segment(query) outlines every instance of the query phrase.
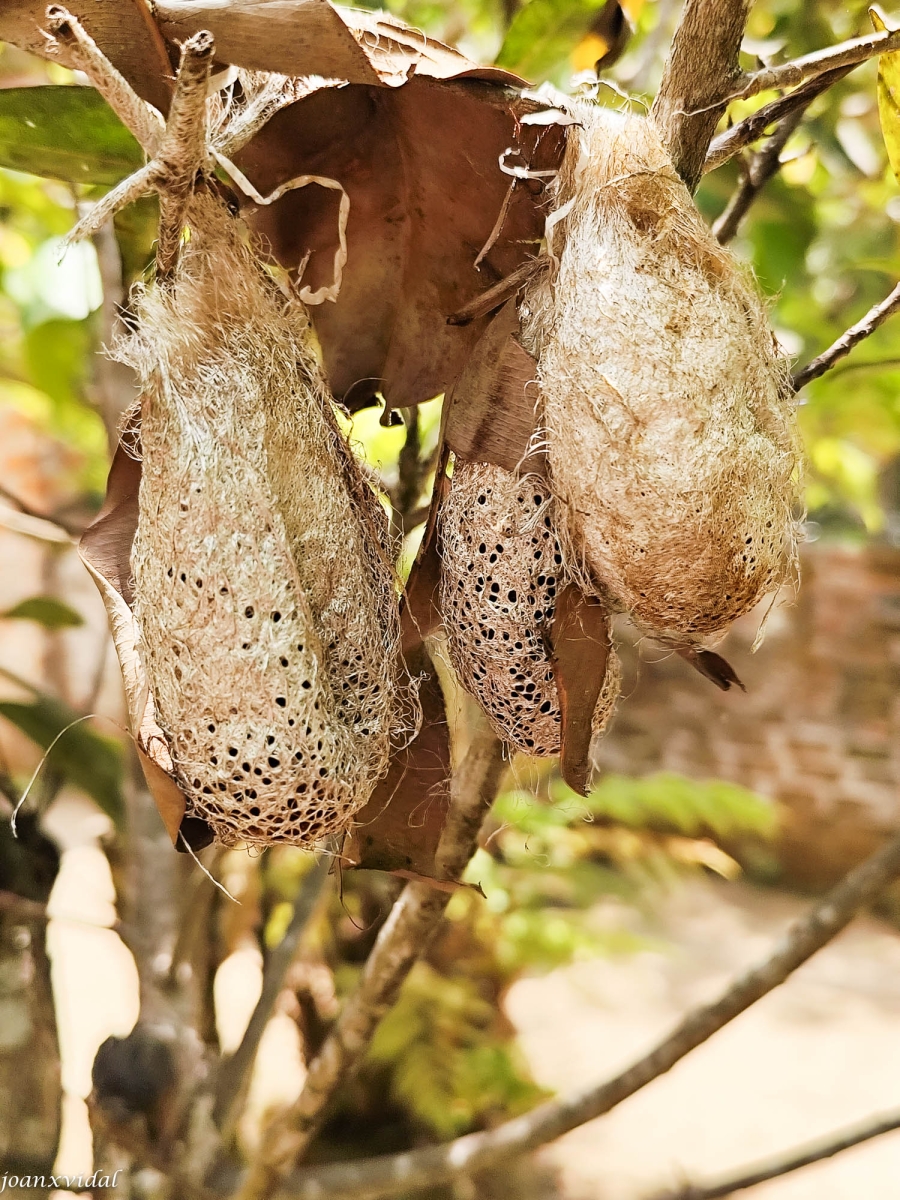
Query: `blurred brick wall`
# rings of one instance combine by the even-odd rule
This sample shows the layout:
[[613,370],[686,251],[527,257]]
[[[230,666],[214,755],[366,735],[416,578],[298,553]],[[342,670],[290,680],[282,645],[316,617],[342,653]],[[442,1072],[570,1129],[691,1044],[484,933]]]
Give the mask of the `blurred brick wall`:
[[597,747],[597,762],[606,770],[641,775],[665,769],[696,778],[726,778],[782,802],[787,811],[777,853],[789,881],[816,888],[832,881],[900,826],[900,550],[880,546],[852,547],[816,544],[804,548],[802,585],[796,602],[779,603],[771,612],[764,644],[755,655],[749,652],[761,615],[740,621],[720,647],[746,684],[748,694],[720,692],[675,656],[667,656],[646,642],[622,647],[627,677],[612,731]]

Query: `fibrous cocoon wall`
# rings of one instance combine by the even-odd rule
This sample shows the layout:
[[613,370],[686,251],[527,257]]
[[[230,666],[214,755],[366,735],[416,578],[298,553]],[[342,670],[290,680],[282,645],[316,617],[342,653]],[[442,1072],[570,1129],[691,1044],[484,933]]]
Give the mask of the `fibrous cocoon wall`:
[[[516,475],[493,464],[456,461],[451,490],[441,515],[441,608],[447,630],[450,659],[464,687],[478,700],[495,730],[503,740],[526,754],[545,757],[560,751],[561,713],[552,663],[552,628],[557,596],[565,581],[563,561],[555,526],[555,505],[545,479],[535,474]],[[596,733],[606,725],[619,691],[619,663],[611,649],[602,693],[594,713],[593,725]]]
[[410,718],[400,679],[398,607],[383,512],[338,431],[318,366],[305,309],[285,301],[239,236],[239,228],[216,200],[200,194],[188,210],[190,234],[171,282],[156,285],[139,299],[137,331],[122,353],[139,371],[142,387],[140,516],[133,548],[134,606],[149,685],[180,783],[188,799],[188,814],[204,818],[224,844],[288,841],[304,845],[346,827],[387,768],[392,742]]
[[691,644],[718,633],[795,573],[799,452],[788,373],[755,284],[727,251],[718,245],[670,162],[651,119],[572,102],[580,125],[570,127],[565,162],[555,186],[555,210],[548,221],[548,249],[557,260],[557,271],[543,274],[527,289],[521,309],[524,345],[537,357],[549,462],[566,565],[586,588],[631,614],[640,627],[668,642]]

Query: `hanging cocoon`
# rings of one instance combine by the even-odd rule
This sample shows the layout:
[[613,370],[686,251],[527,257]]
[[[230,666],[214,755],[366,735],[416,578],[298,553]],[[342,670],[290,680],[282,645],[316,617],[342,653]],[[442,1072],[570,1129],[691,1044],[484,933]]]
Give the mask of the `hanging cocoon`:
[[346,827],[386,770],[393,741],[412,717],[403,701],[398,655],[399,617],[384,514],[339,433],[317,363],[306,310],[285,301],[240,238],[238,226],[216,200],[202,193],[193,199],[188,215],[190,234],[172,279],[139,296],[136,332],[121,353],[139,372],[142,386],[140,512],[132,554],[135,611],[148,683],[190,813],[205,820],[224,844],[285,842],[306,845]]
[[[565,582],[563,560],[555,527],[555,505],[546,481],[536,474],[517,476],[496,465],[456,460],[450,493],[441,513],[441,608],[446,628],[451,662],[466,690],[477,699],[499,737],[519,750],[533,756],[550,756],[560,751],[561,715],[552,663],[551,634],[557,597]],[[610,649],[603,689],[594,713],[593,732],[601,731],[612,712],[619,691],[620,669],[615,651]]]
[[566,563],[581,583],[615,608],[627,610],[644,630],[672,643],[691,644],[716,634],[795,574],[799,447],[788,375],[755,284],[729,253],[716,242],[665,152],[652,120],[573,101],[568,145],[548,224],[548,246],[558,269],[541,275],[526,291],[520,311],[525,346],[537,357],[548,455]]

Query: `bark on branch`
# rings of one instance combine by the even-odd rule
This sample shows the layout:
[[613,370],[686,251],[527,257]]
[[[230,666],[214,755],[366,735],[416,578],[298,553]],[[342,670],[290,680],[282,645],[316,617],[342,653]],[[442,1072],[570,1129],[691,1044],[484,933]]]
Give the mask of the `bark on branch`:
[[295,1175],[279,1195],[299,1200],[371,1200],[428,1187],[480,1171],[538,1147],[607,1112],[671,1068],[685,1056],[779,984],[847,926],[861,908],[874,900],[900,873],[900,835],[853,870],[799,921],[793,926],[768,958],[744,974],[716,1002],[696,1008],[653,1050],[613,1079],[565,1098],[551,1101],[490,1131],[467,1135],[447,1144],[402,1154],[322,1167]]
[[836,69],[811,79],[793,91],[764,106],[713,139],[703,167],[704,174],[721,166],[746,146],[760,138],[769,126],[779,124],[796,111],[804,113],[814,99],[847,75],[853,66]]
[[868,337],[892,315],[900,309],[900,284],[898,284],[886,298],[871,308],[861,320],[853,325],[825,351],[795,373],[792,380],[795,390],[799,391],[804,385],[824,374],[851,351],[855,346]]
[[891,31],[880,31],[816,51],[786,63],[745,74],[739,88],[731,98],[749,98],[769,89],[776,90],[799,85],[805,81],[842,68],[850,69],[873,57],[900,49],[900,29]]
[[686,0],[685,8],[670,51],[660,88],[652,107],[652,114],[676,169],[692,192],[701,178],[708,147],[718,122],[741,80],[737,59],[752,0]]
[[[369,1045],[379,1022],[395,1001],[407,974],[429,944],[451,895],[422,883],[407,884],[379,935],[356,990],[346,1002],[335,1025],[310,1067],[302,1092],[295,1104],[272,1123],[239,1193],[238,1200],[268,1200],[296,1163],[322,1122],[327,1108],[339,1085],[356,1069]],[[503,767],[502,745],[479,712],[470,747],[451,778],[451,803],[436,860],[437,876],[452,880],[459,878],[475,849],[479,829],[493,801]]]

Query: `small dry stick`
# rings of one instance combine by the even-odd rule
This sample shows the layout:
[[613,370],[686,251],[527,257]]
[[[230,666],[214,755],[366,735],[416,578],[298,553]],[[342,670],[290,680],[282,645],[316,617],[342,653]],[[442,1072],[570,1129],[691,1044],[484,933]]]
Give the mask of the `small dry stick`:
[[305,931],[315,910],[333,860],[329,855],[323,854],[303,879],[294,903],[292,916],[284,935],[267,962],[260,996],[243,1037],[236,1051],[221,1067],[217,1079],[213,1118],[220,1131],[224,1142],[228,1142],[238,1116],[243,1085],[253,1066],[262,1036]]
[[63,6],[51,5],[46,12],[48,28],[54,40],[68,51],[69,61],[85,74],[135,137],[148,155],[153,156],[158,148],[165,128],[163,120],[157,110],[140,98],[114,66],[109,61],[75,18]]
[[712,233],[721,244],[726,244],[735,236],[743,218],[764,186],[780,167],[780,155],[790,137],[802,120],[806,108],[798,107],[782,120],[763,148],[754,154],[744,169],[741,180],[723,211],[712,226]]
[[900,49],[900,30],[877,32],[810,53],[790,62],[745,74],[742,81],[729,98],[733,99],[753,97],[763,91],[797,86],[805,81],[842,68],[850,69],[873,57]]
[[861,320],[853,325],[825,351],[795,373],[792,380],[794,389],[798,391],[808,383],[824,374],[857,345],[871,334],[892,315],[900,309],[900,284],[898,284],[884,300],[872,307]]
[[795,923],[768,958],[744,974],[715,1002],[695,1008],[656,1048],[611,1080],[548,1103],[489,1131],[466,1135],[447,1144],[401,1154],[315,1168],[296,1175],[279,1194],[297,1200],[371,1200],[432,1186],[491,1167],[536,1148],[604,1114],[672,1068],[681,1059],[782,982],[850,923],[857,911],[874,900],[900,873],[900,836],[896,837],[845,876],[806,916]]
[[463,326],[494,311],[513,296],[518,294],[531,280],[550,266],[549,256],[542,256],[527,261],[485,291],[474,298],[447,318],[447,325]]
[[797,109],[805,111],[816,97],[822,94],[850,72],[853,66],[840,68],[811,79],[793,91],[764,106],[713,139],[703,166],[704,174],[721,166],[747,145],[762,137],[768,127],[780,123]]
[[745,1168],[738,1174],[703,1185],[692,1185],[657,1196],[653,1200],[717,1200],[771,1179],[783,1176],[815,1163],[832,1157],[846,1150],[900,1128],[900,1111],[894,1111],[879,1116],[793,1150],[784,1155],[765,1160]]
[[[338,1087],[357,1068],[382,1018],[396,1000],[403,982],[434,934],[450,898],[448,893],[419,882],[406,885],[378,936],[355,992],[348,998],[335,1025],[310,1067],[302,1093],[296,1103],[271,1124],[238,1196],[238,1200],[269,1200],[314,1136]],[[436,874],[443,879],[458,879],[475,850],[478,832],[496,794],[503,765],[502,745],[478,712],[471,746],[451,777],[451,804],[436,859]]]

